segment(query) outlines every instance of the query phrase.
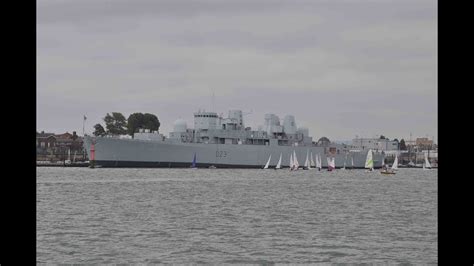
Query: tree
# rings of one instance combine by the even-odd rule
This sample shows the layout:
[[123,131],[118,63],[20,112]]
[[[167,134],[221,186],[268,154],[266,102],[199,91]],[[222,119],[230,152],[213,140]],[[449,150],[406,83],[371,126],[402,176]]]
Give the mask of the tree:
[[145,113],[144,116],[144,124],[146,129],[149,129],[153,131],[157,131],[159,129],[160,125],[160,123],[158,119],[155,115],[147,113]]
[[382,135],[381,134],[380,139],[386,139],[386,137]]
[[400,144],[400,150],[407,150],[407,149],[404,139],[401,139]]
[[127,121],[127,131],[129,135],[134,136],[132,135],[138,131],[138,129],[148,129],[152,131],[155,131],[159,129],[160,123],[158,119],[155,115],[147,113],[143,114],[144,113],[134,113],[129,116],[129,117]]
[[94,125],[95,132],[94,130],[93,135],[98,136],[102,136],[106,135],[106,133],[102,125],[99,124],[95,124],[97,125]]
[[104,121],[106,125],[107,133],[109,133],[115,135],[123,135],[127,133],[127,122],[125,117],[121,113],[117,112],[112,112],[111,116],[108,112],[104,120]]
[[127,133],[132,136],[134,136],[132,135],[138,131],[136,130],[143,128],[143,124],[144,116],[142,113],[134,113],[130,115],[127,120]]

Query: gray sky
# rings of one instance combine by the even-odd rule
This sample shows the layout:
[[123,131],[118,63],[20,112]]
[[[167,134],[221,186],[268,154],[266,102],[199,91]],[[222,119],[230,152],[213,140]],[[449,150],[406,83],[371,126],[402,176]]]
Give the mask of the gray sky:
[[391,138],[409,138],[411,131],[414,136],[437,138],[437,1],[401,0],[392,1],[384,0],[271,1],[151,0],[37,0],[37,129],[57,133],[76,131],[82,135],[83,114],[87,115],[86,132],[92,133],[92,125],[101,122],[107,112],[122,112],[126,117],[133,112],[149,112],[157,115],[161,123],[160,132],[168,134],[177,118],[186,119],[189,128],[193,126],[193,113],[199,109],[211,110],[211,94],[215,93],[215,111],[226,116],[229,109],[241,109],[252,114],[244,116],[246,126],[254,128],[264,123],[264,113],[274,113],[282,119],[287,114],[295,115],[297,126],[307,127],[315,139],[325,136],[332,140],[348,140],[358,136],[370,137],[381,134]]

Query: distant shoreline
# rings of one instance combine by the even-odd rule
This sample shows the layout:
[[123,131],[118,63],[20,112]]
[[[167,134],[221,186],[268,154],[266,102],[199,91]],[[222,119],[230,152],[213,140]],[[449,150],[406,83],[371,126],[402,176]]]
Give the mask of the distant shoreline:
[[61,162],[62,163],[44,163],[36,164],[36,167],[89,167],[89,163],[84,162],[82,163],[73,163],[65,164]]

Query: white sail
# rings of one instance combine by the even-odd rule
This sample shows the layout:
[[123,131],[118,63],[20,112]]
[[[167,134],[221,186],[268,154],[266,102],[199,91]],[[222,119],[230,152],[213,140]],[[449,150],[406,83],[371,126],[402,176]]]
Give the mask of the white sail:
[[308,149],[306,159],[304,165],[305,168],[309,168],[310,167],[309,164],[309,151]]
[[391,168],[394,170],[397,170],[398,168],[398,157],[396,154],[396,156],[393,163]]
[[75,162],[76,158],[77,149],[74,153],[73,162]]
[[373,170],[374,165],[373,160],[372,150],[370,149],[367,154],[367,156],[365,164],[365,168],[367,168]]
[[282,154],[281,152],[279,160],[275,168],[278,169],[280,169],[281,168]]
[[341,169],[345,170],[346,168],[347,155],[346,153],[345,159],[343,164],[343,168]]
[[311,167],[315,167],[315,163],[313,159],[313,155],[311,151],[310,158],[310,165]]
[[429,169],[431,168],[431,165],[428,159],[427,153],[423,154],[425,155],[425,167]]
[[289,165],[290,169],[293,169],[294,165],[293,155],[291,153],[290,155],[290,161]]
[[294,159],[293,157],[294,163],[294,168],[297,169],[299,168],[299,163],[297,159],[297,157],[295,151],[294,151],[293,155]]
[[355,167],[354,166],[354,161],[352,156],[351,158],[351,168]]
[[328,170],[329,169],[335,169],[335,158],[327,157]]
[[268,169],[270,163],[271,157],[271,153],[266,164],[264,167],[264,169]]
[[322,168],[321,157],[318,153],[316,156],[316,167],[320,169]]

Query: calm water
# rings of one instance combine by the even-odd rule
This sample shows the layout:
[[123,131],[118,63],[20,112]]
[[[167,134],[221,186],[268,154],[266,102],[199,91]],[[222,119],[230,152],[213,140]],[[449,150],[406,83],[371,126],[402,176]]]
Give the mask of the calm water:
[[396,175],[385,176],[377,172],[366,174],[364,170],[308,171],[269,170],[179,169],[117,169],[53,168],[37,167],[37,262],[59,263],[289,263],[387,262],[394,263],[437,263],[437,170],[400,169]]

